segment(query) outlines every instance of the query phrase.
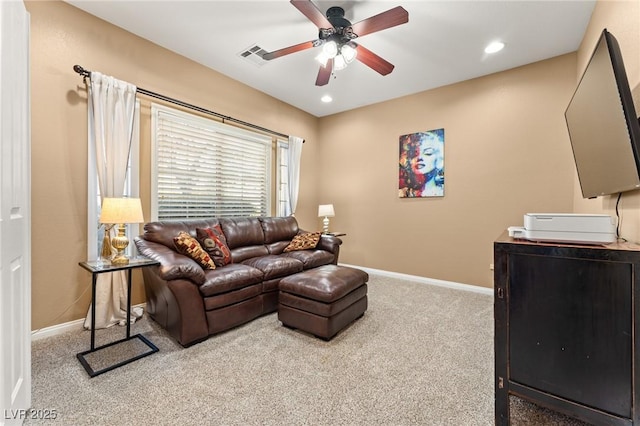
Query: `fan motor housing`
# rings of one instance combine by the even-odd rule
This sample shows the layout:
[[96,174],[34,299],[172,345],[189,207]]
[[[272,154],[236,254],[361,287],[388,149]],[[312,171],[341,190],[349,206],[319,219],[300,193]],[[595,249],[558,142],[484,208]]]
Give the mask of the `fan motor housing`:
[[329,8],[326,13],[327,18],[334,28],[338,29],[339,28],[347,28],[352,26],[351,22],[344,17],[344,9],[340,7],[335,6]]

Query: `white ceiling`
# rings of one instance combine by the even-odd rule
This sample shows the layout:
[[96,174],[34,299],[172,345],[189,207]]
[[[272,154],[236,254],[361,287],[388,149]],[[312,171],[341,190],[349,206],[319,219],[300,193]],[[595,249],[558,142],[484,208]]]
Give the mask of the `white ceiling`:
[[[312,1],[324,13],[331,5],[345,8],[345,17],[354,23],[400,5],[408,11],[409,23],[358,38],[357,42],[396,66],[391,74],[383,76],[357,61],[335,74],[325,87],[315,87],[319,64],[314,60],[318,47],[275,59],[260,66],[238,55],[255,44],[270,51],[319,38],[316,26],[286,0],[232,1],[148,1],[114,0],[108,1],[66,0],[72,5],[316,116],[320,117],[497,72],[578,50],[596,0],[498,1],[418,1],[414,0],[374,1]],[[486,55],[483,48],[494,39],[507,43],[505,49],[495,55]],[[327,105],[319,100],[326,93],[335,100]],[[144,87],[145,82],[131,82]],[[78,64],[90,69],[90,64]]]

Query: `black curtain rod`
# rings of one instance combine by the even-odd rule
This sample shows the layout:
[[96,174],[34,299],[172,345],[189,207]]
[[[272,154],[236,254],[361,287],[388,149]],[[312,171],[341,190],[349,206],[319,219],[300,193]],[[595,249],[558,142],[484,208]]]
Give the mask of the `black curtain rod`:
[[[223,121],[230,121],[237,124],[267,133],[289,139],[289,136],[266,128],[215,112],[172,98],[137,87],[137,92],[147,96],[162,100],[174,104],[219,118]],[[73,70],[85,78],[91,78],[91,72],[78,65],[74,65]]]

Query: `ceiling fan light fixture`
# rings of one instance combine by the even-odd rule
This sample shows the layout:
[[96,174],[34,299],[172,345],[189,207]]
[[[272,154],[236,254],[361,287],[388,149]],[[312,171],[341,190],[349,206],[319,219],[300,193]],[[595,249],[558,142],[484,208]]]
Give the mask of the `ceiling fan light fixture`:
[[347,64],[351,62],[356,58],[357,54],[357,50],[348,44],[346,44],[341,47],[340,52],[341,50],[341,55],[344,59]]
[[329,57],[323,52],[325,51],[321,51],[315,58],[323,67],[326,67]]
[[336,42],[332,40],[325,43],[324,44],[322,48],[323,53],[328,57],[326,58],[335,58],[338,53],[338,46]]
[[333,99],[332,98],[330,95],[325,95],[321,97],[321,101],[324,103],[328,103],[332,102]]
[[334,59],[334,70],[341,70],[347,67],[347,63],[345,59],[342,55],[337,55]]

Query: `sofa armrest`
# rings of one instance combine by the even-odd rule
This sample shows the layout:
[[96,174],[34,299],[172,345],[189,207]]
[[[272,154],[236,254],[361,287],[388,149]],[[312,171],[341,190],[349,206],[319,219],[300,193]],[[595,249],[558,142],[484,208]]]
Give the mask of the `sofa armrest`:
[[163,265],[142,268],[146,297],[146,310],[155,321],[168,331],[170,335],[185,347],[206,339],[209,334],[203,299],[198,288],[191,279],[183,278],[172,279],[168,281],[162,278],[160,274]]
[[204,271],[200,265],[192,259],[177,252],[161,244],[145,240],[137,236],[134,240],[139,253],[146,257],[159,261],[161,264],[158,271],[161,279],[168,281],[183,278],[191,281],[196,284],[200,285],[205,282],[205,276]]
[[339,247],[342,243],[342,240],[340,238],[330,235],[322,234],[320,239],[316,247],[316,248],[328,251],[336,255],[339,251]]

